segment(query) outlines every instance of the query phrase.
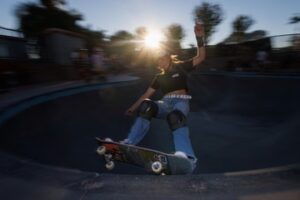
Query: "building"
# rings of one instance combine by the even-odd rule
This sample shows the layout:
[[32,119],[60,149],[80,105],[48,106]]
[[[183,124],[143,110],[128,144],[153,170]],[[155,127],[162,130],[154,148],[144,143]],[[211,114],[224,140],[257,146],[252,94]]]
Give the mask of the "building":
[[9,28],[0,27],[0,59],[7,59],[26,60],[28,57],[26,51],[26,41],[23,37],[22,33],[16,30],[8,29]]
[[71,55],[74,51],[85,48],[86,46],[85,41],[83,36],[77,33],[55,28],[50,28],[52,29],[47,29],[43,34],[43,38],[41,46],[41,50],[40,54],[41,58],[42,59],[48,62],[63,65],[70,65],[72,62]]

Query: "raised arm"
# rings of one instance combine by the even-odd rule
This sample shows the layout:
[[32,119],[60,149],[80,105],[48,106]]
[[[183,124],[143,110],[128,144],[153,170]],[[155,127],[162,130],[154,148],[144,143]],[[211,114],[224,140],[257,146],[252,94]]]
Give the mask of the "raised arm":
[[193,56],[193,65],[194,67],[198,65],[203,62],[206,56],[204,40],[204,28],[202,23],[196,23],[194,30],[197,42],[197,54],[194,58]]

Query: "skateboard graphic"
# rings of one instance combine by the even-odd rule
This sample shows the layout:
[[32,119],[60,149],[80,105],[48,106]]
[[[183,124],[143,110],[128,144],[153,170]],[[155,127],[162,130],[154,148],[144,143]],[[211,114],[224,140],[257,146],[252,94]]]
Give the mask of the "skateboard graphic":
[[146,148],[110,141],[99,139],[101,138],[95,138],[99,146],[96,151],[100,156],[103,156],[106,163],[105,167],[109,170],[113,170],[115,165],[115,161],[130,164],[144,168],[147,171],[156,174],[161,175],[184,174],[192,173],[193,169],[192,163],[188,159],[181,157]]

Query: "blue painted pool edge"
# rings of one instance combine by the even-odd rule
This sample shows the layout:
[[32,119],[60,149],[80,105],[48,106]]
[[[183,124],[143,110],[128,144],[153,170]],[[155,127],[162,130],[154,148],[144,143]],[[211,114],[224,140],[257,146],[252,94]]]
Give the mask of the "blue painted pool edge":
[[54,100],[60,98],[77,94],[91,91],[101,89],[119,86],[124,86],[128,85],[135,84],[136,80],[131,80],[129,81],[123,81],[108,83],[101,83],[85,85],[78,86],[65,88],[54,91],[48,92],[24,99],[17,102],[4,108],[0,111],[0,127],[4,125],[6,121],[7,121],[12,118],[19,113],[31,107],[45,102]]

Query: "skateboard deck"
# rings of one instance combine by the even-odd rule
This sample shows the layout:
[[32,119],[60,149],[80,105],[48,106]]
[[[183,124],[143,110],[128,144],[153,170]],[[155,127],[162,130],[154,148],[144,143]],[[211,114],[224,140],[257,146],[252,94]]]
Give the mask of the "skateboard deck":
[[192,163],[188,159],[180,157],[154,150],[146,148],[110,141],[99,139],[101,138],[95,138],[99,146],[96,151],[100,156],[103,156],[106,163],[106,168],[111,171],[115,165],[115,161],[130,164],[144,168],[147,171],[155,174],[164,175],[181,174],[185,174],[192,173],[193,169]]

